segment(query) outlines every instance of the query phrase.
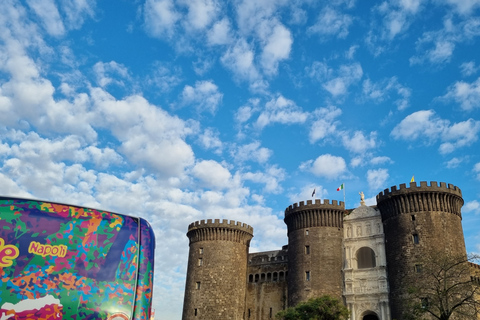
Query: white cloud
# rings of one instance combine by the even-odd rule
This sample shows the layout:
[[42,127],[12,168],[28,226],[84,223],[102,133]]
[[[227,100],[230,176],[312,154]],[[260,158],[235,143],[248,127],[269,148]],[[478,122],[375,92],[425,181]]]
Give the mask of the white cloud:
[[368,184],[370,189],[375,190],[381,189],[385,187],[387,179],[389,178],[388,170],[386,169],[375,169],[377,170],[370,169],[372,170],[368,170],[366,176]]
[[265,104],[265,108],[261,112],[259,116],[256,121],[255,126],[260,130],[269,125],[276,123],[286,124],[305,123],[308,114],[302,111],[302,109],[295,104],[292,100],[287,99],[280,95],[276,98],[274,98]]
[[[103,161],[106,166],[117,163],[119,159],[113,150],[95,148],[91,146],[84,147],[78,136],[67,136],[62,139],[46,139],[33,132],[26,134],[22,132],[11,132],[2,138],[12,144],[2,144],[2,155],[9,155],[3,162],[1,170],[10,179],[6,179],[6,188],[16,194],[31,194],[46,199],[67,199],[77,200],[81,198],[92,200],[91,194],[96,178],[95,172],[87,169],[76,162],[90,162]],[[65,163],[75,163],[70,166]]]
[[192,169],[193,175],[202,181],[202,184],[210,188],[221,188],[219,189],[228,188],[232,184],[231,180],[232,176],[228,169],[223,166],[217,162],[212,160],[205,160],[197,163]]
[[249,144],[243,145],[239,147],[232,151],[232,155],[236,161],[241,162],[252,161],[260,163],[266,163],[273,153],[270,149],[262,147],[259,141],[256,141]]
[[361,65],[358,63],[347,65],[342,65],[337,72],[337,76],[323,84],[323,88],[335,97],[338,96],[347,94],[348,88],[353,84],[357,82],[361,79],[363,75],[363,71]]
[[255,31],[258,27],[261,24],[272,20],[277,11],[279,7],[286,4],[286,1],[265,1],[247,0],[243,0],[238,4],[236,8],[237,12],[237,22],[239,26],[240,31],[245,34],[248,34]]
[[337,125],[339,124],[339,121],[334,120],[342,114],[342,110],[334,106],[328,106],[330,107],[316,109],[313,113],[314,117],[318,119],[312,123],[309,134],[310,143],[314,143],[326,137],[335,133]]
[[456,149],[462,147],[470,145],[478,139],[478,134],[480,130],[480,121],[476,121],[470,118],[469,120],[453,124],[453,125],[446,127],[442,135],[442,141],[446,141],[440,145],[440,152],[444,154],[452,152]]
[[254,64],[254,52],[251,46],[244,39],[240,39],[233,44],[233,45],[229,47],[225,53],[221,58],[221,61],[224,66],[234,72],[236,76],[243,80],[247,80],[253,82],[259,79],[259,75],[257,70]]
[[397,77],[391,77],[391,78],[382,80],[382,81],[375,83],[369,79],[363,80],[363,86],[362,93],[364,98],[379,103],[389,99],[393,92],[395,94],[399,97],[395,102],[399,110],[403,110],[408,107],[410,103],[409,101],[411,94],[411,90],[404,86],[399,83]]
[[185,21],[188,25],[187,24],[187,29],[191,28],[194,29],[204,29],[210,25],[220,11],[220,4],[213,0],[191,0],[185,1],[178,1],[188,7],[188,13]]
[[386,156],[373,156],[373,153],[369,152],[363,152],[365,153],[358,154],[354,157],[351,159],[350,164],[352,168],[355,168],[360,166],[362,167],[367,165],[371,165],[376,166],[384,164],[389,164],[394,163],[391,158],[390,158]]
[[468,15],[472,13],[476,8],[480,7],[480,1],[478,0],[442,0],[445,2],[450,5],[460,14],[464,15]]
[[53,0],[28,0],[27,2],[30,7],[42,21],[45,29],[50,35],[55,36],[61,36],[65,33],[65,29],[58,10]]
[[61,6],[61,12],[63,12],[65,16],[64,24],[70,29],[80,29],[80,28],[84,22],[86,17],[94,17],[94,10],[96,6],[96,0],[77,0],[75,1],[62,1],[58,4]]
[[316,79],[317,81],[322,82],[332,77],[333,72],[334,72],[332,68],[329,67],[326,63],[318,61],[314,61],[310,67],[306,67],[305,69],[307,74],[312,78]]
[[462,211],[467,212],[471,212],[476,214],[480,214],[480,202],[476,200],[475,200],[468,202],[463,206]]
[[179,67],[161,63],[157,61],[153,65],[152,71],[147,80],[148,84],[160,89],[161,92],[168,92],[181,83],[182,79],[181,78],[182,71]]
[[190,105],[194,105],[195,109],[199,112],[208,112],[214,115],[223,98],[223,94],[219,92],[218,87],[211,81],[198,81],[195,83],[195,87],[188,85],[185,86],[182,92],[182,104]]
[[219,132],[216,130],[209,128],[207,128],[203,133],[199,135],[198,140],[200,144],[201,145],[206,149],[208,150],[213,149],[216,154],[220,154],[222,153],[223,145],[222,141],[219,138]]
[[237,122],[241,124],[247,122],[252,116],[254,110],[251,106],[247,105],[240,107],[235,114],[235,118]]
[[0,193],[3,195],[7,195],[21,197],[31,197],[31,194],[22,189],[18,184],[16,184],[18,183],[8,176],[2,173],[0,173],[0,179],[2,180],[2,184],[0,184]]
[[242,177],[244,180],[248,180],[257,183],[265,184],[263,191],[268,193],[279,194],[283,192],[283,188],[281,187],[280,182],[284,180],[286,175],[285,170],[276,166],[270,166],[263,172],[248,172],[243,174]]
[[440,153],[444,154],[453,152],[455,149],[469,145],[478,140],[478,132],[480,132],[480,121],[476,121],[471,119],[461,122],[455,123],[451,125],[450,121],[442,119],[436,115],[433,110],[423,110],[411,114],[404,119],[392,130],[391,135],[398,140],[402,139],[412,141],[419,139],[423,139],[428,144],[435,143],[438,139],[442,142],[439,148]]
[[358,45],[352,45],[345,54],[345,57],[350,60],[353,60],[356,53],[359,47]]
[[462,81],[458,81],[447,89],[447,93],[441,98],[448,100],[453,100],[460,105],[463,110],[469,111],[480,107],[480,77],[475,82],[469,83]]
[[208,43],[211,45],[223,45],[231,43],[233,40],[231,26],[229,21],[226,17],[221,20],[216,22],[213,26],[209,31],[207,35]]
[[435,47],[427,52],[427,55],[431,63],[440,63],[449,62],[455,48],[455,44],[453,42],[449,41],[436,41],[435,43]]
[[115,150],[108,147],[102,149],[95,146],[89,146],[85,148],[85,152],[88,159],[94,163],[97,168],[102,169],[107,169],[110,165],[114,164],[116,165],[121,164],[123,159]]
[[470,62],[465,62],[460,65],[460,68],[462,75],[467,76],[468,76],[475,74],[479,69],[480,71],[480,66],[476,66],[475,62],[473,61],[468,61]]
[[129,160],[138,165],[145,166],[164,177],[180,176],[186,167],[193,165],[194,161],[194,155],[190,146],[185,142],[184,138],[197,130],[195,122],[186,122],[176,117],[170,115],[165,111],[150,104],[142,96],[131,96],[121,100],[117,100],[99,88],[92,90],[92,100],[99,114],[96,125],[102,127],[108,127],[116,139],[121,142],[120,150]]
[[476,176],[476,179],[479,180],[480,180],[480,162],[478,163],[477,163],[474,165],[473,172]]
[[173,34],[175,26],[177,22],[181,17],[172,0],[147,0],[144,5],[145,25],[148,32],[154,36],[160,38],[167,37],[171,37]]
[[273,75],[277,73],[278,65],[279,62],[288,58],[290,54],[291,48],[293,41],[290,31],[284,26],[278,23],[271,29],[270,34],[266,37],[265,41],[265,45],[262,52],[261,63],[265,73],[269,75]]
[[443,131],[450,121],[444,120],[435,115],[434,110],[422,110],[413,113],[404,118],[392,131],[391,135],[396,139],[415,140],[421,137],[426,137],[429,141],[436,139]]
[[373,157],[370,161],[371,164],[373,165],[377,165],[387,163],[393,163],[393,162],[390,157],[384,156],[380,156],[378,157]]
[[342,157],[334,156],[330,154],[325,154],[318,157],[314,161],[310,160],[301,164],[300,169],[312,172],[316,176],[320,177],[324,177],[328,179],[335,179],[340,177],[347,171],[346,162]]
[[317,33],[323,36],[336,36],[339,38],[345,38],[348,34],[348,29],[353,22],[353,18],[347,14],[343,14],[331,7],[327,7],[323,8],[319,15],[315,24],[308,29],[309,32]]
[[[310,200],[315,201],[315,199],[326,199],[328,195],[328,192],[323,186],[310,183],[310,184],[307,185],[301,188],[298,193],[289,193],[288,196],[290,203],[297,203],[300,201]],[[315,189],[315,193],[313,197],[312,198],[312,194]]]
[[99,62],[96,63],[93,68],[94,72],[95,72],[98,84],[102,87],[106,87],[108,85],[113,83],[122,86],[126,85],[120,79],[129,79],[128,70],[125,66],[114,61],[112,61],[107,63]]
[[345,132],[342,136],[342,141],[345,148],[354,153],[365,153],[367,150],[376,148],[378,146],[377,137],[377,132],[371,132],[369,136],[365,136],[363,132],[359,131],[355,131],[352,136]]
[[444,20],[442,29],[434,31],[427,31],[416,41],[416,49],[419,54],[410,58],[410,65],[419,64],[427,61],[433,64],[441,64],[450,62],[454,53],[454,51],[458,43],[466,42],[480,35],[480,20],[477,18],[472,18],[462,19],[456,24],[452,16],[448,15]]
[[0,42],[5,44],[0,47],[0,68],[4,76],[3,80],[0,85],[0,122],[10,128],[29,130],[36,130],[42,133],[53,131],[57,133],[76,134],[83,137],[90,142],[95,140],[97,136],[90,123],[92,115],[89,111],[88,98],[86,94],[72,95],[69,100],[54,99],[55,89],[51,81],[42,77],[43,72],[42,65],[37,65],[37,61],[42,64],[42,58],[33,59],[28,55],[31,50],[37,49],[36,53],[42,55],[54,54],[55,53],[42,42],[42,37],[35,27],[31,25],[25,15],[25,10],[20,6],[15,7],[12,3],[8,2],[0,7],[0,15],[6,19],[0,19],[0,29],[7,31],[0,34]]
[[377,8],[378,12],[383,16],[383,23],[386,30],[382,30],[382,37],[392,41],[397,35],[406,31],[409,27],[415,15],[419,13],[422,8],[421,4],[422,0],[413,0],[391,1],[383,1]]
[[463,160],[456,157],[455,157],[450,160],[446,162],[446,167],[450,169],[451,168],[455,168],[459,166],[463,161]]

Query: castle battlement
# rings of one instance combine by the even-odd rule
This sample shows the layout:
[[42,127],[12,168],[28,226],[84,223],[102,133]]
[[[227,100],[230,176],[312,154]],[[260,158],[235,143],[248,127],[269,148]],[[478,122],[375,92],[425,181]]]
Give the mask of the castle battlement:
[[344,202],[342,201],[338,202],[337,200],[333,200],[332,199],[331,204],[329,199],[324,199],[322,204],[321,199],[315,199],[315,203],[311,200],[307,200],[305,205],[305,201],[301,201],[299,202],[289,206],[285,211],[285,217],[291,213],[304,210],[307,209],[321,208],[322,209],[339,209],[344,210],[345,206]]
[[[344,201],[312,198],[285,206],[284,221],[287,227],[288,243],[278,250],[249,253],[254,228],[244,223],[223,219],[207,219],[194,222],[188,225],[189,254],[183,314],[183,320],[204,320],[245,319],[267,320],[280,311],[304,301],[327,294],[345,303],[353,319],[375,319],[379,320],[402,319],[411,308],[409,297],[410,288],[406,279],[421,279],[422,258],[442,253],[467,256],[462,228],[461,211],[464,202],[460,188],[444,182],[430,182],[422,181],[395,185],[377,194],[377,206],[367,206],[362,202],[359,207],[346,210]],[[459,280],[463,282],[472,281],[480,286],[480,265],[469,263],[469,273],[460,275]],[[344,218],[349,222],[344,229]],[[360,191],[360,199],[365,198]]]
[[218,219],[214,220],[210,219],[205,220],[201,220],[190,224],[188,230],[187,235],[190,240],[190,244],[201,241],[216,241],[221,240],[237,242],[244,244],[248,246],[253,235],[253,227],[243,223],[225,219],[222,220]]
[[392,196],[400,194],[404,194],[416,192],[427,192],[448,193],[462,197],[462,193],[460,189],[452,184],[448,184],[444,182],[439,183],[435,181],[431,181],[429,186],[426,181],[421,181],[419,187],[416,182],[410,182],[408,188],[405,183],[400,185],[397,189],[397,186],[392,186],[389,190],[388,188],[378,194],[376,198],[377,199],[377,203]]
[[189,225],[188,230],[189,231],[193,229],[206,228],[223,228],[234,229],[244,231],[248,233],[253,233],[253,229],[250,225],[232,220],[222,219],[220,222],[220,219],[208,219],[206,220],[202,220],[193,222]]
[[336,200],[332,200],[324,199],[322,204],[321,199],[316,199],[314,203],[312,200],[302,201],[289,206],[285,211],[285,216],[284,220],[288,228],[288,232],[302,228],[315,227],[332,227],[343,228],[343,217],[345,210],[345,205],[343,201],[339,202]]

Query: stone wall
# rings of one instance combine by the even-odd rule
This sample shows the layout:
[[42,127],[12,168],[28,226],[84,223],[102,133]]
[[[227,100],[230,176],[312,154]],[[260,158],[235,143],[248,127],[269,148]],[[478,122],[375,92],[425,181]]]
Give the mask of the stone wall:
[[402,319],[403,310],[407,310],[408,284],[404,279],[415,277],[416,265],[420,265],[427,257],[439,254],[452,255],[461,254],[466,255],[466,251],[461,222],[461,209],[463,202],[460,189],[450,184],[441,183],[431,182],[430,186],[424,181],[419,187],[414,181],[408,188],[403,183],[398,189],[396,186],[386,190],[377,196],[378,207],[381,212],[385,235],[386,245],[386,253],[390,290],[390,298],[392,318]]
[[249,261],[247,273],[248,277],[246,302],[245,317],[246,320],[263,320],[274,319],[276,314],[280,311],[286,309],[287,299],[287,250],[280,250],[278,251],[272,251],[257,253],[253,253],[249,255]]
[[288,288],[288,306],[294,306],[300,302],[327,294],[340,299],[342,294],[343,217],[345,211],[343,201],[339,205],[336,200],[330,204],[328,199],[321,203],[319,199],[315,204],[311,201],[296,203],[285,210],[285,220],[288,230]]
[[206,220],[190,224],[187,235],[190,240],[190,244],[183,313],[182,320],[239,320],[244,318],[246,288],[247,278],[247,266],[248,248],[254,231],[250,226],[239,223],[215,220]]

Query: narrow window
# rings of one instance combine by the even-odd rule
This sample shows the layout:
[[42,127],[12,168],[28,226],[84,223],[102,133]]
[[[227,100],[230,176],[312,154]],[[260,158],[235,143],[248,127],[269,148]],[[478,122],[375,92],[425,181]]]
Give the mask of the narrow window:
[[196,289],[199,290],[200,288],[201,282],[196,282]]
[[199,258],[198,261],[198,266],[202,266],[203,264],[203,258]]
[[250,274],[249,277],[249,282],[252,283],[253,281],[253,274]]
[[428,307],[429,305],[429,303],[428,298],[422,298],[421,301],[421,305],[423,309],[424,307],[424,309]]
[[311,246],[307,245],[305,247],[305,254],[309,255],[310,253],[310,247]]
[[199,248],[199,254],[203,254],[203,248]]
[[415,272],[417,273],[421,273],[422,271],[422,265],[418,264],[416,264],[415,267]]
[[419,238],[418,234],[413,234],[413,243],[415,244],[419,244]]
[[309,231],[307,228],[305,231],[305,235],[308,236],[309,235]]
[[255,282],[259,282],[259,274],[255,274]]
[[194,310],[194,315],[197,316],[198,312],[196,307]]
[[306,281],[310,281],[310,271],[306,271],[305,274],[305,279]]
[[276,282],[278,279],[278,274],[279,273],[275,272],[273,274],[273,282]]
[[270,310],[269,317],[272,318],[272,312],[273,314],[272,309],[273,308],[270,308]]
[[415,215],[411,215],[411,220],[414,221],[415,221]]
[[251,316],[251,309],[248,309],[248,318],[252,317]]

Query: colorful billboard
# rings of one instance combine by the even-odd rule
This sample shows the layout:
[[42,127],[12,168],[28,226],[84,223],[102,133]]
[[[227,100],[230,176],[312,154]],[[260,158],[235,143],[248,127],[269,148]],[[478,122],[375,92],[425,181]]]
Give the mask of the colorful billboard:
[[33,319],[65,319],[150,320],[153,283],[153,269],[155,238],[150,226],[144,219],[82,207],[33,200],[5,198],[0,199],[0,320]]

